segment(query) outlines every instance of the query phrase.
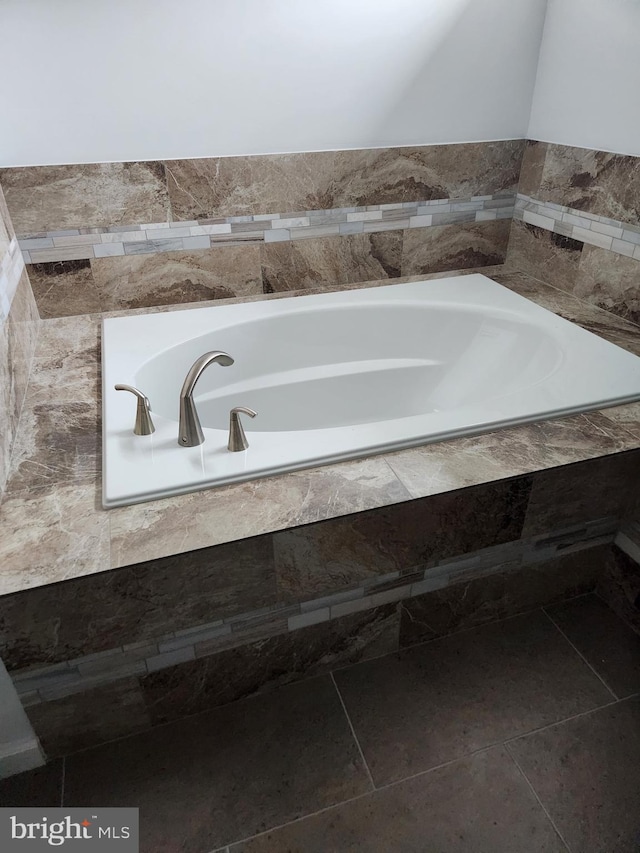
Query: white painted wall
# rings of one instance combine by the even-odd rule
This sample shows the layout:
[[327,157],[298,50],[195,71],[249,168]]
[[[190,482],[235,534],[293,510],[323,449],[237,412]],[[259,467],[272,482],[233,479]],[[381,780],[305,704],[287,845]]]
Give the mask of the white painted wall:
[[640,0],[549,0],[528,134],[528,138],[569,145],[640,156]]
[[0,30],[3,34],[0,74],[2,113],[0,133],[0,164],[4,166],[282,152],[485,140],[523,137],[527,126],[547,0],[201,0],[0,0]]

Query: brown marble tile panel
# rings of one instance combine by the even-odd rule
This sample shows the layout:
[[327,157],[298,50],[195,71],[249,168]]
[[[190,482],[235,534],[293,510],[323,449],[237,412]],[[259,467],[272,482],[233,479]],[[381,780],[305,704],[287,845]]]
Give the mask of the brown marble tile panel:
[[270,243],[260,246],[263,290],[267,293],[304,289],[323,282],[342,284],[399,277],[400,271],[403,231],[365,234],[359,234]]
[[276,604],[275,572],[270,537],[264,536],[213,547],[43,587],[0,599],[0,636],[3,648],[2,656],[8,668],[15,669],[55,663],[151,638],[155,638],[198,625]]
[[102,227],[143,222],[149,223],[166,221],[169,217],[169,203],[164,168],[158,161],[87,164],[11,168],[0,169],[0,178],[16,232],[21,235],[42,231],[83,227]]
[[35,351],[40,324],[36,307],[27,274],[23,271],[14,296],[8,318],[0,326],[0,495],[3,493],[10,469],[10,460],[18,427],[18,422],[27,388],[32,359]]
[[166,166],[173,219],[182,219],[321,209],[488,194],[514,190],[517,184],[523,145],[522,139],[496,142],[337,151],[243,157],[231,157],[166,161]]
[[614,546],[609,559],[597,587],[597,592],[615,613],[640,633],[640,566],[626,553]]
[[[616,314],[635,323],[640,323],[640,261],[597,247],[585,245],[581,257],[574,293],[578,297]],[[640,338],[640,326],[636,332]]]
[[228,246],[207,250],[187,252],[169,252],[147,255],[115,257],[91,260],[91,267],[103,311],[188,303],[253,295],[262,292],[259,246]]
[[631,156],[548,143],[542,178],[537,197],[542,201],[548,201],[622,221],[636,224],[640,223],[640,157]]
[[635,698],[584,715],[522,738],[509,745],[509,749],[526,775],[537,795],[571,850],[595,853],[635,853],[638,843],[638,817],[640,813],[640,701]]
[[0,781],[0,802],[3,807],[23,808],[34,807],[44,808],[61,806],[62,800],[62,788],[63,764],[61,760],[56,760],[36,769],[22,773]]
[[[527,140],[524,145],[524,148],[519,180],[518,192],[536,198],[540,198],[540,189],[548,146],[548,143],[531,140]],[[554,202],[555,199],[548,199]]]
[[456,224],[409,229],[404,232],[402,259],[402,275],[413,275],[458,269],[466,267],[478,268],[503,263],[506,257],[510,226],[510,220],[498,220],[481,223]]
[[[526,273],[512,270],[508,264],[505,271],[492,272],[491,278],[539,305],[573,322],[591,332],[631,351],[640,354],[640,327],[626,319],[585,301],[577,295],[578,288],[570,293],[548,285]],[[592,248],[585,245],[584,252]],[[607,251],[608,256],[614,256]]]
[[[640,402],[615,407],[603,410],[603,413],[608,419],[627,430],[638,442],[640,447]],[[640,351],[636,354],[640,355]]]
[[27,715],[48,757],[63,756],[102,743],[124,737],[150,728],[150,721],[138,681],[134,678],[125,678],[105,686],[95,688],[60,699],[30,706],[26,709]]
[[7,493],[15,494],[64,485],[94,485],[100,465],[99,412],[101,392],[99,380],[98,345],[98,327],[94,318],[64,318],[41,323],[42,333],[33,359],[28,391],[23,407],[19,433],[16,439],[11,468],[11,479],[7,486]]
[[564,853],[565,848],[521,774],[504,749],[498,747],[420,776],[261,835],[230,847],[230,853],[326,853],[333,850],[343,853],[388,853],[392,851],[444,851],[452,853]]
[[65,392],[58,399],[55,387],[46,389],[28,390],[22,412],[19,431],[15,441],[11,462],[10,477],[6,489],[8,495],[28,495],[43,489],[55,489],[62,486],[94,486],[101,469],[99,423],[99,404],[95,397],[89,402],[80,400],[69,401]]
[[571,239],[532,225],[514,220],[511,224],[510,236],[506,261],[509,266],[514,266],[567,292],[573,292],[578,279],[580,262],[584,246],[582,242]]
[[365,579],[397,571],[404,571],[478,549],[518,539],[531,483],[528,478],[484,485],[349,516],[318,524],[275,533],[273,539],[279,593],[293,601],[361,584]]
[[596,671],[619,699],[640,693],[640,636],[628,626],[596,595],[587,595],[546,609],[549,616]]
[[230,842],[352,798],[372,789],[339,699],[328,676],[288,686],[270,694],[211,711],[171,725],[75,755],[66,761],[65,806],[113,806],[132,801],[140,808],[141,853],[182,850],[207,852]]
[[523,529],[523,536],[530,536],[561,527],[606,517],[623,517],[634,487],[640,480],[640,450],[608,456],[543,471],[534,476],[532,488]]
[[198,493],[110,510],[108,514],[111,527],[112,566],[125,565],[235,539],[316,521],[374,506],[382,506],[407,499],[410,495],[383,459],[374,457],[306,471],[208,490]]
[[109,566],[108,515],[98,508],[96,486],[86,486],[59,486],[53,490],[6,497],[0,507],[0,528],[3,532],[0,542],[0,596],[77,576],[106,570]]
[[398,647],[399,613],[397,605],[385,605],[365,612],[354,614],[238,646],[192,661],[149,674],[140,680],[153,725],[186,716],[276,688],[285,684],[329,672],[336,667],[343,666],[396,651]]
[[498,430],[483,435],[432,444],[386,455],[386,460],[414,499],[453,489],[536,472],[549,468],[637,448],[637,443],[633,436],[625,427],[596,412],[560,419]]
[[408,646],[461,630],[521,613],[593,590],[607,562],[610,546],[597,546],[540,563],[527,565],[519,569],[483,577],[405,600],[401,605],[401,646]]
[[101,311],[100,300],[93,277],[89,260],[79,260],[50,263],[30,264],[28,268],[31,282],[40,315],[43,319],[57,317],[88,314]]
[[386,784],[463,756],[474,751],[610,702],[611,694],[544,614],[539,611],[432,641],[376,660],[361,663],[335,673],[336,682],[376,785]]

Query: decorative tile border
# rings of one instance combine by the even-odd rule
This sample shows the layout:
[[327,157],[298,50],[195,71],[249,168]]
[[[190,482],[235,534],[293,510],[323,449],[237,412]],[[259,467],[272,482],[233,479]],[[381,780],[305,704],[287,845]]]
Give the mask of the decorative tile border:
[[269,607],[175,632],[161,637],[131,644],[45,667],[12,672],[13,681],[25,707],[62,698],[129,676],[140,676],[188,661],[210,656],[218,652],[352,614],[500,572],[519,570],[526,566],[553,559],[564,554],[613,542],[619,523],[617,518],[605,518],[477,551],[404,573],[396,572],[368,579],[359,587],[294,605]]
[[19,241],[26,263],[34,263],[94,259],[127,255],[200,250],[243,243],[277,242],[322,237],[426,227],[457,223],[512,219],[515,195],[509,191],[490,195],[329,209],[185,221],[140,224],[105,228],[81,228],[44,232],[20,236]]
[[640,227],[613,219],[549,202],[541,202],[529,196],[517,193],[513,219],[551,231],[562,236],[614,252],[618,254],[640,260]]

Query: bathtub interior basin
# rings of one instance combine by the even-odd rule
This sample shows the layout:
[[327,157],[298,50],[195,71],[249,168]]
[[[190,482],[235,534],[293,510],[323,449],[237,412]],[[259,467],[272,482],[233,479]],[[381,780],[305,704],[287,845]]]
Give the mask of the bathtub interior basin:
[[[526,300],[480,274],[432,281],[103,320],[103,402],[104,506],[116,506],[408,446],[640,399],[640,359]],[[194,395],[205,438],[204,445],[188,448],[177,445],[179,394],[186,373],[198,356],[213,349],[226,351],[235,359],[231,367],[210,366],[199,379]],[[136,386],[150,398],[156,430],[152,436],[133,436],[134,399],[112,389],[117,382]],[[226,450],[230,409],[241,405],[259,412],[255,419],[244,422],[250,449],[236,454]]]

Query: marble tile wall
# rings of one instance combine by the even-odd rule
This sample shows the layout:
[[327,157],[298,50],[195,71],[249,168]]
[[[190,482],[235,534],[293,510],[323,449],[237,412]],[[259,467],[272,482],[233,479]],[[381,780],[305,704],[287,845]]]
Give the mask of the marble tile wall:
[[521,140],[501,142],[158,162],[0,169],[42,318],[179,303],[298,289],[324,282],[339,284],[500,263],[504,261],[523,144]]
[[[212,652],[202,657],[175,656],[173,665],[158,669],[133,664],[108,683],[87,680],[81,693],[61,682],[62,672],[50,674],[61,685],[57,690],[41,686],[49,701],[39,701],[27,691],[28,683],[17,681],[29,717],[49,757],[61,755],[174,720],[285,684],[329,671],[336,667],[375,657],[445,634],[525,611],[593,590],[612,558],[610,545],[596,545],[528,564],[515,561],[485,567],[461,570],[449,585],[443,576],[433,578],[414,598],[387,595],[388,600],[361,610],[354,608],[329,621],[314,622],[310,619],[298,629],[286,632],[265,623],[241,644],[218,644]],[[108,659],[96,657],[84,665],[98,674]]]
[[[469,619],[482,619],[495,610],[526,606],[546,594],[560,597],[595,586],[593,553],[612,542],[625,511],[628,493],[640,474],[640,452],[630,452],[425,498],[92,575],[0,598],[0,641],[3,656],[32,718],[55,742],[56,720],[69,722],[68,713],[92,718],[90,730],[100,732],[88,693],[119,697],[124,684],[127,696],[144,696],[143,714],[131,714],[132,725],[153,724],[261,689],[260,677],[267,683],[308,675],[308,655],[319,665],[323,643],[329,643],[328,656],[344,653],[350,662],[378,634],[367,627],[365,642],[355,625],[385,625],[385,643],[411,636],[413,615],[425,595],[452,588],[491,576],[488,597],[475,592],[473,614],[457,603]],[[124,718],[112,708],[106,716],[120,733]],[[251,657],[267,649],[271,663],[266,668]],[[446,592],[441,592],[442,607],[452,608]],[[313,638],[311,650],[304,648],[306,636]],[[525,571],[534,566],[530,581]]]
[[528,141],[525,147],[515,214],[508,249],[507,263],[525,271],[585,300],[636,323],[640,321],[640,158],[533,141]]
[[20,412],[26,391],[31,362],[35,349],[39,323],[38,314],[24,264],[1,189],[0,190],[0,501],[4,492],[10,466],[10,459],[14,444]]

